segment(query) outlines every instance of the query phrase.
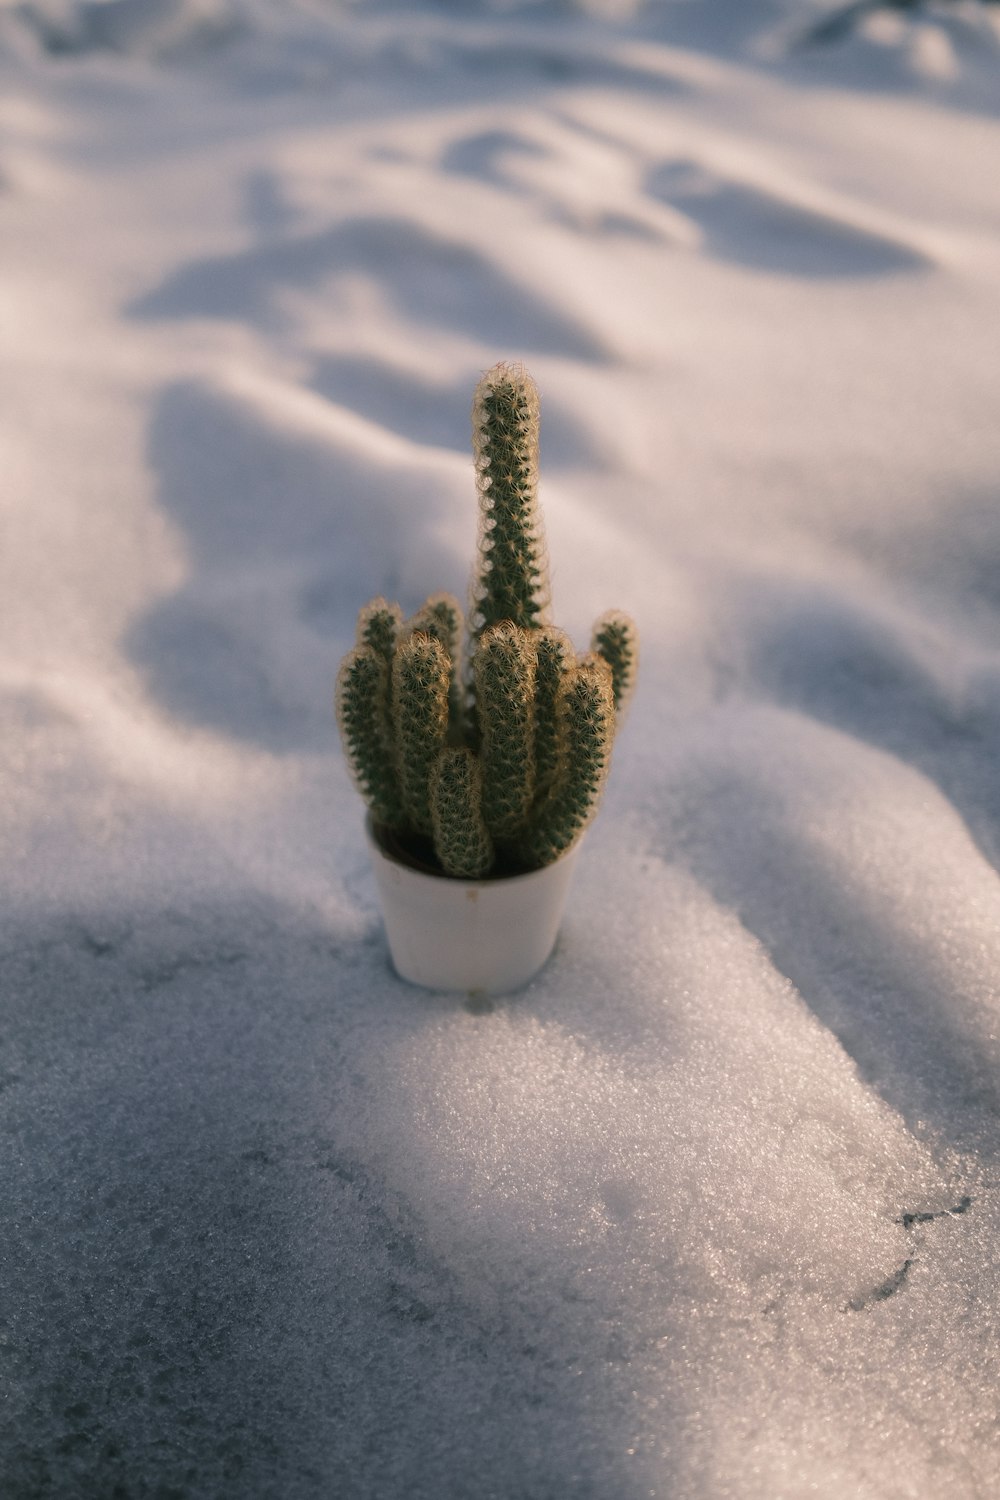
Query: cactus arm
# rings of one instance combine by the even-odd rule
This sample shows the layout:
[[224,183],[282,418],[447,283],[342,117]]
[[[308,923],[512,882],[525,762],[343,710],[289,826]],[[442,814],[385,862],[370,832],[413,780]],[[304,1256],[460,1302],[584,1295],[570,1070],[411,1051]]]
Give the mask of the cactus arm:
[[615,715],[610,667],[599,657],[588,656],[570,671],[561,690],[558,707],[561,736],[559,772],[555,786],[519,845],[519,852],[527,865],[537,869],[554,861],[578,839],[594,815],[606,778],[614,735]]
[[622,611],[613,610],[604,614],[595,625],[590,650],[605,660],[611,669],[614,700],[617,714],[622,715],[628,703],[634,686],[638,665],[638,634],[634,621]]
[[430,833],[432,828],[429,782],[434,761],[445,742],[448,726],[448,697],[452,663],[438,638],[417,631],[400,643],[393,658],[392,698],[395,727],[395,743],[402,802],[412,828],[421,833]]
[[512,840],[528,816],[534,792],[534,704],[536,663],[532,634],[507,620],[485,632],[473,659],[473,665],[483,778],[483,817],[494,840]]
[[431,776],[430,794],[435,850],[446,874],[465,879],[477,879],[487,875],[494,861],[494,848],[481,811],[482,773],[478,757],[468,748],[446,748],[437,756]]
[[560,689],[567,673],[576,660],[572,645],[565,633],[553,627],[546,627],[535,634],[536,659],[535,722],[535,797],[537,801],[549,791],[557,774],[559,745],[557,706]]
[[476,389],[473,406],[473,446],[480,511],[479,570],[473,586],[473,632],[475,640],[487,629],[505,619],[525,628],[541,625],[548,605],[547,566],[541,520],[537,500],[539,403],[537,389],[529,376],[518,366],[499,364],[485,374]]
[[402,613],[400,607],[380,596],[370,601],[359,613],[357,624],[357,647],[370,647],[385,664],[384,693],[384,704],[380,714],[379,732],[388,753],[395,762],[393,714],[391,692],[393,655],[402,629]]
[[387,710],[387,668],[384,660],[372,646],[359,646],[344,658],[337,680],[336,711],[345,753],[354,781],[378,823],[397,828],[405,824],[405,815],[400,797],[393,758]]
[[401,630],[402,616],[400,608],[381,597],[377,597],[364,606],[358,615],[357,630],[357,646],[370,646],[381,656],[390,669],[393,653]]
[[449,720],[451,734],[456,740],[460,738],[464,717],[464,698],[460,678],[460,669],[463,626],[463,614],[459,602],[451,594],[439,593],[430,596],[406,625],[407,634],[420,631],[437,638],[446,649],[451,663],[451,678],[449,686]]

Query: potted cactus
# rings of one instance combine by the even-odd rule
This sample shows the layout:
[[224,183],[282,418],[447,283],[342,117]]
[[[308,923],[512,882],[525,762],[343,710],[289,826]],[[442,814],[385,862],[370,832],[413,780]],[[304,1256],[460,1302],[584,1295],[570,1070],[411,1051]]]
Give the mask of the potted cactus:
[[547,569],[537,496],[539,401],[534,383],[521,367],[501,363],[486,374],[477,386],[473,408],[473,443],[480,512],[478,563],[473,583],[466,641],[460,605],[448,594],[432,595],[410,619],[381,597],[360,612],[356,644],[342,663],[337,686],[337,716],[347,760],[369,811],[367,827],[393,961],[401,976],[428,987],[494,993],[515,988],[531,979],[552,951],[578,840],[595,812],[607,772],[616,724],[633,685],[637,662],[636,629],[627,615],[613,610],[597,621],[589,653],[578,660],[566,635],[549,623]]

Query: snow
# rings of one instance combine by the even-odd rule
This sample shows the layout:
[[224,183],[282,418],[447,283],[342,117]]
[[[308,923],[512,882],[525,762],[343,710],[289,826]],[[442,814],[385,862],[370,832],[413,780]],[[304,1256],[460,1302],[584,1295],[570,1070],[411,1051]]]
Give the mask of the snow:
[[[993,11],[970,2],[873,13],[843,37],[810,41],[826,0],[564,5],[204,0],[32,0],[0,9],[4,507],[0,972],[2,1485],[4,1496],[379,1497],[978,1500],[1000,1490],[997,1166],[1000,1155],[1000,438],[1000,41]],[[467,416],[476,376],[501,357],[524,360],[543,392],[542,476],[556,619],[581,645],[606,607],[628,607],[643,631],[642,673],[554,959],[532,986],[489,1007],[407,987],[389,971],[358,801],[334,739],[332,685],[361,603],[381,592],[412,609],[431,590],[465,591],[477,527]]]

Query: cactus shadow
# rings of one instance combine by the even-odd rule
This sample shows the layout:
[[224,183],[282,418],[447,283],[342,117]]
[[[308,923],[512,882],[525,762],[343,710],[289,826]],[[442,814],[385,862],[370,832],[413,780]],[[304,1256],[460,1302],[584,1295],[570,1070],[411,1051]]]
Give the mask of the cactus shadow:
[[412,606],[407,579],[431,576],[459,585],[465,574],[443,537],[449,506],[430,473],[390,471],[388,476],[332,439],[284,430],[250,402],[197,382],[181,382],[160,394],[149,427],[148,451],[162,509],[179,534],[186,552],[187,576],[180,588],[149,606],[128,628],[124,647],[158,703],[177,720],[219,731],[273,752],[326,749],[333,744],[331,693],[339,656],[353,638],[356,611],[365,598],[382,591]]

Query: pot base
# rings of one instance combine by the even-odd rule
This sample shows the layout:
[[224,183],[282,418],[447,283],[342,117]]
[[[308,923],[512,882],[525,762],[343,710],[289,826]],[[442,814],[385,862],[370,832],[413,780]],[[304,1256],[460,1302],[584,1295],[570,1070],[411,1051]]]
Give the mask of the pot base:
[[468,881],[439,876],[404,865],[386,852],[377,840],[369,818],[366,824],[369,849],[382,901],[386,932],[393,965],[399,977],[425,988],[479,995],[506,994],[526,984],[540,971],[554,948],[579,845],[574,846],[555,863],[529,873],[489,880]]

